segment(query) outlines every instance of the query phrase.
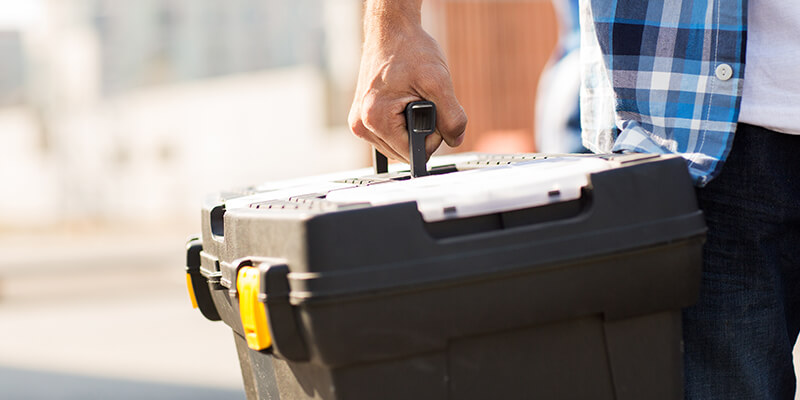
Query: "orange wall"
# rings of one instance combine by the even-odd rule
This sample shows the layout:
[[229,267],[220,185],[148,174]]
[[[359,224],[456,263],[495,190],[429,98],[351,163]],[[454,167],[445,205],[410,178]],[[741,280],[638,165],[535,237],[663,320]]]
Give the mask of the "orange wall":
[[447,55],[457,95],[469,118],[466,139],[457,152],[470,151],[519,152],[534,151],[533,131],[535,95],[539,76],[552,52],[557,40],[557,22],[554,10],[550,2],[545,0],[514,1],[492,0],[473,1],[455,0],[434,0],[436,13],[436,25],[444,24],[441,39]]

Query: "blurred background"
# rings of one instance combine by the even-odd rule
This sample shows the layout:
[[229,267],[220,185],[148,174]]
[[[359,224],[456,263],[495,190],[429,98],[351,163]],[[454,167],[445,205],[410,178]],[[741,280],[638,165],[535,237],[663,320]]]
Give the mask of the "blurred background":
[[[0,0],[0,389],[1,397],[12,399],[190,399],[245,398],[230,330],[222,322],[211,323],[191,308],[184,281],[184,246],[187,236],[199,231],[200,203],[206,193],[273,180],[369,166],[370,148],[350,134],[345,124],[359,68],[362,0]],[[456,151],[535,152],[536,98],[539,77],[551,57],[563,55],[569,12],[547,0],[427,0],[423,12],[425,28],[440,41],[448,57],[457,94],[470,119],[466,142]],[[573,95],[565,95],[565,103],[576,102]]]
[[[346,120],[357,76],[361,42],[362,0],[0,0],[0,339],[0,397],[12,399],[161,398],[167,399],[244,398],[231,332],[222,322],[211,323],[191,308],[184,281],[184,244],[188,236],[199,231],[200,202],[210,192],[278,179],[364,167],[371,163],[370,148],[348,132]],[[424,24],[446,50],[459,96],[470,117],[468,140],[457,150],[532,151],[536,82],[557,41],[555,13],[550,1],[460,1],[430,0],[425,3]]]
[[[23,228],[103,224],[170,225],[196,217],[198,198],[207,192],[261,181],[364,166],[370,162],[369,148],[350,134],[345,125],[357,74],[361,39],[361,0],[32,0],[24,1],[0,0],[0,130],[3,140],[0,174],[4,196],[0,196],[0,228]],[[433,1],[426,2],[425,25],[447,50],[458,95],[470,117],[468,140],[458,151],[504,147],[514,151],[534,151],[533,128],[536,81],[554,47],[557,35],[555,16],[550,1]]]

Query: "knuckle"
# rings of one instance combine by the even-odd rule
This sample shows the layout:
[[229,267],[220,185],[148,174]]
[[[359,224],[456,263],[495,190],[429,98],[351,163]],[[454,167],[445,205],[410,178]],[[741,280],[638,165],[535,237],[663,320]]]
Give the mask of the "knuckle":
[[359,126],[359,127],[351,128],[351,132],[357,137],[361,139],[366,139],[367,137],[367,131]]
[[371,127],[375,127],[380,126],[384,114],[382,110],[378,107],[372,106],[374,107],[367,108],[363,114],[363,120],[364,124]]
[[363,139],[367,137],[368,132],[364,126],[359,119],[353,119],[349,121],[349,127],[351,132],[357,137]]
[[363,100],[360,116],[363,124],[372,129],[379,124],[381,120],[381,116],[384,112],[382,105],[383,104],[380,98],[380,94],[373,90],[366,94]]

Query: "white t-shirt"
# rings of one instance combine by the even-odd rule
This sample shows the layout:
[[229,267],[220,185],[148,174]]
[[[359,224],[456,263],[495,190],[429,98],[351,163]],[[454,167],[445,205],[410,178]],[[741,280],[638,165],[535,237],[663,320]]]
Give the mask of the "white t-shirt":
[[800,134],[800,0],[748,0],[748,24],[745,72],[739,122],[755,125],[785,133]]

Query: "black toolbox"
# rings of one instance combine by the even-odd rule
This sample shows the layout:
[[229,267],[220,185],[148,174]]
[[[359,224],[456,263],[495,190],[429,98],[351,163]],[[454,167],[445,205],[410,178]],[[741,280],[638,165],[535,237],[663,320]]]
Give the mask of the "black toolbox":
[[248,399],[682,399],[681,308],[693,303],[698,295],[705,225],[684,160],[674,156],[644,155],[501,155],[469,154],[433,159],[432,176],[411,180],[405,170],[374,175],[367,170],[270,184],[215,195],[207,200],[202,211],[202,236],[188,243],[187,276],[191,297],[206,319],[223,321],[233,329]]

